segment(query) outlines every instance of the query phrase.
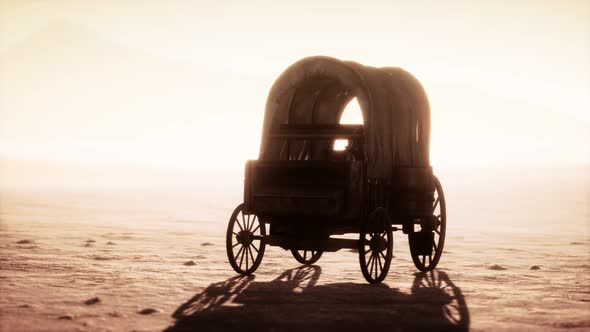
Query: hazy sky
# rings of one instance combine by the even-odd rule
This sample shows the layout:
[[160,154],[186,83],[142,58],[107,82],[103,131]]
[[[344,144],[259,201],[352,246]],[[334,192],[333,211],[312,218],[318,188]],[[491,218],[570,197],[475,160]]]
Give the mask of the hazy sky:
[[257,156],[265,100],[271,84],[284,68],[302,57],[321,54],[377,66],[401,66],[422,80],[432,104],[432,161],[434,165],[542,165],[590,163],[590,1],[582,1],[268,1],[47,1],[0,0],[0,157],[7,159],[29,159],[206,168],[241,168],[245,159]]

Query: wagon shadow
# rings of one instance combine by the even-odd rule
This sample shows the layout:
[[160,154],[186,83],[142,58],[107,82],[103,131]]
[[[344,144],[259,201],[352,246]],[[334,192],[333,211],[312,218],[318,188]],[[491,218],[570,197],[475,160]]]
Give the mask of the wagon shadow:
[[383,284],[376,286],[366,284],[340,283],[316,285],[322,270],[317,266],[310,266],[287,270],[272,282],[254,282],[255,276],[234,277],[222,282],[212,284],[199,294],[180,306],[172,315],[177,321],[165,331],[222,330],[293,331],[306,330],[363,330],[372,329],[458,331],[468,331],[470,320],[467,305],[460,289],[453,284],[445,272],[439,271],[416,274],[410,294],[402,293]]

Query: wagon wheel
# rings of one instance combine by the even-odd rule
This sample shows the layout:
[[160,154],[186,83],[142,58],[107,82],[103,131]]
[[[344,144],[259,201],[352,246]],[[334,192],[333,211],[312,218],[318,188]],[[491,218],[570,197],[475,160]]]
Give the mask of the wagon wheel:
[[226,236],[226,248],[229,261],[233,269],[240,274],[245,275],[253,273],[259,266],[263,257],[266,243],[264,238],[266,234],[265,226],[255,214],[245,214],[243,210],[243,204],[239,204],[235,209],[229,221]]
[[416,268],[421,271],[431,271],[437,266],[442,254],[444,245],[446,230],[446,204],[442,187],[438,178],[434,177],[435,186],[434,199],[432,210],[432,217],[433,219],[432,230],[423,229],[419,232],[409,234],[409,242],[411,255]]
[[379,207],[369,215],[368,220],[362,224],[361,228],[359,246],[359,258],[361,270],[365,279],[370,283],[374,284],[382,282],[386,276],[388,272],[392,258],[393,246],[393,237],[390,219],[385,209],[381,207]]
[[311,265],[318,261],[324,252],[321,250],[300,250],[292,249],[291,252],[294,258],[300,263],[306,265]]

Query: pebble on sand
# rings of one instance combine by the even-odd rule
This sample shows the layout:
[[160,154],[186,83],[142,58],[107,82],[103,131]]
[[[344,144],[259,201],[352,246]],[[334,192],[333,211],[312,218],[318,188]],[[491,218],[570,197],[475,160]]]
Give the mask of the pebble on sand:
[[116,245],[116,243],[109,241],[105,244],[108,245]]
[[63,320],[73,320],[73,316],[69,314],[67,314],[65,315],[60,316],[56,319]]
[[530,267],[530,270],[540,270],[541,268],[541,267],[537,265],[534,265]]
[[87,305],[92,305],[100,302],[101,301],[98,297],[94,297],[94,298],[89,299],[83,302]]
[[202,246],[213,246],[213,243],[207,242],[205,242],[200,245]]
[[24,240],[20,240],[15,243],[19,244],[29,244],[33,243],[33,241],[25,239]]
[[90,243],[92,243],[96,242],[96,241],[92,239],[89,239],[84,242]]
[[507,269],[499,265],[495,264],[491,266],[487,269],[499,271],[502,270],[507,270]]
[[186,266],[193,266],[197,264],[192,260],[188,261],[183,264]]
[[147,315],[155,313],[160,313],[161,311],[161,310],[153,308],[145,308],[140,310],[136,313],[143,315]]

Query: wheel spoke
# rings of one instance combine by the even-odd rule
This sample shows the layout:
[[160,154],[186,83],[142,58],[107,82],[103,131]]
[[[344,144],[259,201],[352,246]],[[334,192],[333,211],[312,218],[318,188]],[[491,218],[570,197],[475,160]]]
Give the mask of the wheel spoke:
[[251,259],[251,261],[253,264],[255,260],[253,255],[252,252],[251,247],[252,247],[254,246],[249,246],[248,249]]
[[378,264],[377,266],[378,259],[378,255],[375,255],[376,259],[375,257],[373,264],[374,263],[375,279],[377,279],[378,273],[379,272],[378,269]]
[[242,246],[237,253],[234,258],[234,260],[238,260],[237,259],[240,255],[240,254],[244,248],[244,246]]
[[244,226],[245,230],[249,230],[250,216],[251,215],[244,215]]
[[374,262],[374,255],[371,255],[369,259],[369,261],[367,265],[369,267],[369,271],[372,271],[372,269]]
[[247,229],[246,226],[245,217],[244,219],[244,215],[242,212],[241,216],[243,228],[243,230]]
[[256,250],[257,255],[259,251],[253,244],[251,247],[252,248],[255,250]]
[[439,203],[439,201],[440,197],[437,197],[433,206],[432,210],[433,214],[435,210]]
[[373,260],[373,269],[375,272],[375,279],[377,278],[378,268],[378,255],[376,254],[374,254],[375,258]]
[[251,215],[248,215],[247,220],[248,220],[248,224],[247,229],[249,231],[251,231],[251,229],[254,223],[254,218],[251,218]]
[[[252,223],[251,228],[254,224],[254,223],[258,221],[257,218],[257,217],[255,214],[252,220]],[[255,230],[251,231],[254,233],[257,228],[260,227],[260,223],[258,222],[259,224],[258,226]]]
[[[240,268],[241,268],[245,252],[245,250],[242,250],[242,254],[241,255],[239,264]],[[246,248],[243,245],[242,249]]]
[[249,266],[248,261],[249,261],[248,252],[249,246],[247,246],[245,251],[246,261],[245,260],[246,265],[246,269],[247,271]]
[[306,260],[307,254],[307,250],[304,250],[304,254],[303,259]]
[[255,229],[250,232],[255,233],[260,227],[260,223]]
[[243,231],[244,230],[240,224],[239,220],[236,216],[236,219],[234,221],[235,225],[236,223],[240,229],[240,231]]
[[237,246],[241,244],[238,242],[231,247],[234,248]]
[[377,255],[378,262],[380,270],[381,272],[383,269],[383,264],[382,264],[380,255]]

